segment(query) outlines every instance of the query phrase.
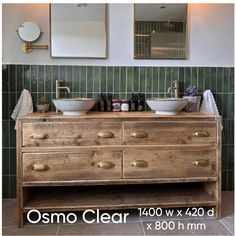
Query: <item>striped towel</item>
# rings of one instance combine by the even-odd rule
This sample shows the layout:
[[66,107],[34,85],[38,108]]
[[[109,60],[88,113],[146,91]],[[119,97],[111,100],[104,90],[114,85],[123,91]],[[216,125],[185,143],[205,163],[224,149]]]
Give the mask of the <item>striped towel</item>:
[[[11,116],[12,119],[16,121],[17,121],[17,117],[25,115],[33,112],[33,104],[31,95],[29,91],[25,89],[22,92],[20,97],[15,107]],[[16,130],[17,125],[16,123],[15,128]]]

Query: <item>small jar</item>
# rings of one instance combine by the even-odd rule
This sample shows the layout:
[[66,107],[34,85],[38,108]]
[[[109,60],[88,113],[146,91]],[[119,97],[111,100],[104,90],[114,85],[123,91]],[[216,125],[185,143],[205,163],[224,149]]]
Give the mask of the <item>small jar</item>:
[[121,99],[121,111],[126,112],[130,111],[129,110],[129,100],[127,99]]
[[112,111],[117,112],[121,111],[121,106],[120,99],[112,99]]

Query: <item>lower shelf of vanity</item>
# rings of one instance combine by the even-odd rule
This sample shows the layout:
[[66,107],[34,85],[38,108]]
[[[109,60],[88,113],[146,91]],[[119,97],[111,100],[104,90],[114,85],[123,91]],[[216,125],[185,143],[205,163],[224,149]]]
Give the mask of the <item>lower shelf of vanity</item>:
[[74,186],[42,187],[24,187],[24,191],[27,197],[24,202],[23,210],[26,212],[32,209],[36,209],[40,211],[45,211],[49,212],[54,211],[80,211],[88,209],[99,209],[103,210],[116,209],[136,209],[140,207],[161,207],[165,208],[178,207],[205,206],[216,206],[216,200],[215,196],[209,194],[204,183],[175,183],[173,184],[157,184],[135,185],[113,185],[105,186],[107,185],[95,186]]

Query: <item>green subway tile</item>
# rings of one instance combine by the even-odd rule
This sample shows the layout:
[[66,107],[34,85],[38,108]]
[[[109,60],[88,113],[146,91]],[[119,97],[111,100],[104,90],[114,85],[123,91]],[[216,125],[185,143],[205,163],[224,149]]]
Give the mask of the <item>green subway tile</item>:
[[61,79],[59,77],[59,66],[52,66],[52,90],[55,91],[56,91],[56,80],[57,80]]
[[179,67],[179,71],[178,75],[179,81],[183,81],[184,83],[184,67]]
[[119,67],[115,67],[114,70],[114,92],[119,92],[120,84],[120,72],[121,72]]
[[11,120],[10,123],[10,147],[15,147],[16,145],[16,133],[15,126],[15,122]]
[[[171,67],[166,67],[165,70],[165,78],[166,84],[165,89],[166,93],[169,87],[173,87],[174,85],[172,78],[171,69]],[[171,90],[171,93],[167,96],[173,95],[174,97],[174,90]]]
[[9,71],[9,66],[2,66],[2,91],[4,92],[8,92],[9,90],[9,77],[8,79]]
[[223,118],[228,118],[229,114],[228,103],[229,95],[227,94],[223,94],[223,105],[222,114]]
[[198,72],[197,67],[193,67],[191,68],[192,72],[191,70],[192,77],[191,75],[192,78],[191,79],[192,83],[191,81],[192,85],[193,85],[197,86],[198,78]]
[[24,74],[24,89],[26,89],[30,91],[31,87],[31,67],[29,65],[25,65],[23,66]]
[[92,92],[94,91],[93,84],[93,68],[92,66],[88,66],[87,69],[87,92]]
[[222,173],[222,191],[226,191],[227,189],[227,170],[223,170]]
[[228,120],[228,130],[226,130],[227,136],[227,144],[234,144],[234,120]]
[[127,97],[126,93],[120,93],[119,96],[120,99],[126,99]]
[[171,75],[172,81],[177,80],[179,80],[179,73],[178,69],[179,71],[178,67],[172,67],[171,70]]
[[11,115],[16,105],[17,101],[18,98],[16,93],[11,93],[9,99],[9,117]]
[[66,79],[66,67],[64,66],[59,66],[59,79],[63,81],[64,83]]
[[228,92],[229,92],[233,93],[234,91],[234,68],[230,68],[230,80],[228,84],[229,88],[228,86]]
[[227,144],[227,136],[228,124],[228,120],[227,119],[223,119],[222,122],[223,127],[222,136],[222,142],[223,144]]
[[126,91],[126,75],[127,77],[126,73],[127,73],[126,67],[121,67],[120,82],[120,91],[118,92],[123,93],[127,92]]
[[10,65],[10,76],[9,80],[10,78],[9,82],[10,88],[10,92],[16,92],[16,65]]
[[145,92],[152,92],[153,86],[153,68],[151,67],[147,67],[146,70],[146,88]]
[[45,72],[44,74],[45,67],[43,66],[38,66],[38,77],[37,75],[38,79],[38,89],[37,91],[41,93],[45,92]]
[[9,98],[10,94],[8,93],[3,93],[2,96],[2,119],[5,120],[10,118],[9,109]]
[[72,66],[66,66],[65,73],[66,71],[66,79],[65,77],[66,86],[68,86],[72,91],[72,75],[73,77],[72,72]]
[[79,90],[81,93],[85,93],[86,95],[87,90],[86,92],[87,82],[87,72],[86,67],[81,67],[81,73],[80,82],[80,86]]
[[158,92],[161,93],[165,93],[168,91],[165,91],[165,67],[160,67],[159,70],[159,85]]
[[191,83],[191,67],[186,67],[185,69],[184,86],[185,84],[184,88],[186,88],[183,90],[187,90],[186,89]]
[[107,70],[107,92],[112,93],[113,91],[113,80],[114,82],[113,75],[113,67],[108,67]]
[[72,91],[75,92],[79,92],[80,90],[80,82],[81,72],[81,68],[79,66],[75,66],[74,69],[74,78],[72,86]]
[[93,93],[91,92],[87,92],[87,96],[85,97],[89,98],[93,98]]
[[9,121],[2,121],[2,146],[5,147],[9,147]]
[[205,79],[204,74],[205,72],[204,67],[199,67],[198,70],[198,86],[197,84],[198,88],[198,92],[200,93],[203,93],[205,89]]
[[234,169],[234,145],[227,145],[228,156],[228,160],[227,163],[228,161],[227,169],[230,170]]
[[5,175],[9,175],[10,171],[9,169],[10,163],[9,153],[9,149],[7,148],[3,148],[2,151],[2,174]]
[[52,67],[50,66],[45,66],[45,92],[53,92],[52,87],[52,78],[51,80],[52,76]]
[[16,176],[10,176],[10,189],[9,194],[11,198],[15,198],[16,196],[16,185],[17,187],[16,180]]
[[16,175],[16,150],[15,148],[11,148],[10,151],[10,175]]
[[227,145],[222,145],[222,169],[225,170],[227,169],[227,162],[228,158],[227,149],[228,151]]
[[10,197],[9,192],[10,194],[10,184],[9,186],[10,182],[10,177],[8,176],[2,176],[2,197],[4,198],[8,198]]
[[133,67],[128,67],[127,70],[127,92],[133,92]]
[[133,91],[135,92],[139,92],[140,90],[140,67],[134,67],[134,71],[133,82]]
[[216,67],[212,67],[214,68],[211,68],[211,86],[210,84],[211,90],[214,94],[215,93],[217,92],[217,84],[216,71]]
[[223,71],[223,92],[227,93],[229,90],[228,86],[229,88],[230,78],[230,69],[228,68],[224,68]]
[[106,93],[107,91],[106,76],[107,75],[106,71],[106,67],[101,67],[101,87],[100,85],[101,89],[101,92]]
[[216,100],[217,107],[220,114],[221,115],[222,115],[223,103],[223,95],[221,94],[216,94],[215,97],[216,95],[215,99],[216,97],[215,101]]
[[210,89],[211,89],[211,68],[210,67],[206,67],[205,70],[205,90]]
[[17,69],[16,67],[17,73],[17,81],[16,85],[17,89],[16,88],[17,92],[22,92],[23,88],[24,90],[23,83],[23,79],[24,81],[23,74],[23,66],[21,65],[17,65]]
[[[229,119],[234,119],[234,94],[228,94],[228,116]],[[223,104],[226,106],[227,104]]]
[[38,66],[34,65],[32,65],[31,68],[31,92],[38,92]]
[[140,92],[145,92],[146,88],[145,85],[147,84],[145,83],[146,77],[146,67],[140,67]]
[[232,170],[228,170],[227,181],[227,191],[234,191],[234,171]]
[[93,74],[94,78],[94,92],[95,92],[99,93],[101,89],[100,90],[101,78],[101,71],[100,67],[96,66],[95,68],[94,66],[94,72],[93,70],[94,76]]
[[216,79],[217,77],[217,92],[223,92],[223,69],[221,68],[217,68]]
[[159,83],[159,77],[158,68],[157,67],[153,67],[153,91],[154,93],[158,91]]
[[32,99],[34,106],[34,111],[35,109],[35,104],[37,103],[38,97],[37,98],[38,94],[39,93],[31,93]]

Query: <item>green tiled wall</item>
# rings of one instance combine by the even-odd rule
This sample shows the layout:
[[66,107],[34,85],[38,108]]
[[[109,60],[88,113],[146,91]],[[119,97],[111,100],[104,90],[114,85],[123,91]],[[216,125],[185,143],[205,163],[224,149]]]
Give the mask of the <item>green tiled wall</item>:
[[97,98],[100,92],[108,93],[112,93],[114,97],[121,98],[129,98],[132,92],[136,93],[141,92],[147,97],[168,96],[167,89],[171,84],[172,81],[178,79],[180,82],[180,93],[182,96],[186,87],[190,84],[198,85],[199,93],[201,93],[206,89],[211,89],[216,100],[220,114],[223,116],[223,131],[222,164],[223,190],[233,190],[234,172],[234,78],[234,68],[210,67],[113,67],[83,66],[66,66],[34,65],[4,65],[2,68],[2,87],[3,111],[2,116],[3,140],[2,142],[3,148],[2,152],[3,156],[2,162],[3,170],[3,198],[16,197],[16,133],[14,129],[14,122],[10,117],[23,88],[30,90],[34,103],[41,96],[46,96],[50,101],[55,95],[55,80],[58,79],[62,80],[71,88],[72,92],[69,96],[74,97],[90,97]]

